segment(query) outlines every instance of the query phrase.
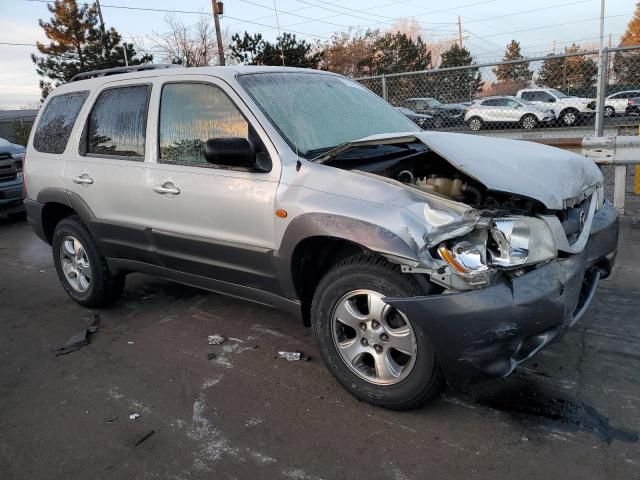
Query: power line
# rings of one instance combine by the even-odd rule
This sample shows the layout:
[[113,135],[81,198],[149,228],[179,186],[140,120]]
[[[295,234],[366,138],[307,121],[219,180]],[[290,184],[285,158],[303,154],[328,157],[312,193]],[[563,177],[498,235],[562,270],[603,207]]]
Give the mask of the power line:
[[[144,7],[134,7],[119,5],[101,4],[102,8],[124,9],[124,10],[169,13],[192,14],[197,14],[201,15],[212,16],[210,13],[201,11],[174,10],[154,8]],[[225,17],[230,19],[265,27],[272,29],[276,27],[272,25],[266,24],[230,16],[225,14]],[[320,34],[310,34],[305,32],[288,29],[289,32],[301,35],[322,38],[327,40],[331,38]],[[54,3],[53,0],[21,0],[26,2],[45,3]],[[86,2],[79,2],[85,5],[89,4]]]

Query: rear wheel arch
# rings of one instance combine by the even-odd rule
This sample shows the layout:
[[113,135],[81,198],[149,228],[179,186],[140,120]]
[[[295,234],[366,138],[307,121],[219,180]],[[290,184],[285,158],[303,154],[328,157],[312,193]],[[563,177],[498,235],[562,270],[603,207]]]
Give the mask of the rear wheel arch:
[[41,220],[44,234],[49,244],[52,244],[53,234],[56,226],[61,220],[77,214],[76,210],[65,204],[57,202],[49,202],[44,204]]

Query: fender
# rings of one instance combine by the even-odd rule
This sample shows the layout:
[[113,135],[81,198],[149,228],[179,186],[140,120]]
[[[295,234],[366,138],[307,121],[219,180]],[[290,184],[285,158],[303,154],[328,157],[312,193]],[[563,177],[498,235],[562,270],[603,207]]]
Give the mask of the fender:
[[345,240],[386,256],[405,258],[415,262],[419,261],[416,251],[402,239],[391,231],[371,223],[343,216],[324,213],[306,213],[295,218],[288,226],[283,236],[279,249],[274,252],[274,262],[283,293],[288,298],[297,298],[297,292],[293,280],[291,260],[296,246],[303,240],[314,237],[330,237],[336,239]]

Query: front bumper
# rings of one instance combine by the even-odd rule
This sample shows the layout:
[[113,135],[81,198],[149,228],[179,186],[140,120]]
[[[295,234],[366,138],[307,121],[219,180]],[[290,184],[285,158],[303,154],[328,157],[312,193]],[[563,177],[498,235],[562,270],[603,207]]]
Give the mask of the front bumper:
[[596,214],[587,246],[581,253],[557,259],[518,277],[504,277],[492,286],[467,292],[408,298],[386,298],[386,302],[399,309],[431,339],[442,367],[450,383],[461,385],[484,378],[507,376],[520,364],[559,337],[583,315],[592,300],[600,278],[609,274],[615,261],[618,233],[618,220],[616,210],[607,202]]
[[24,211],[22,184],[22,179],[12,180],[8,182],[0,182],[0,214],[20,213]]

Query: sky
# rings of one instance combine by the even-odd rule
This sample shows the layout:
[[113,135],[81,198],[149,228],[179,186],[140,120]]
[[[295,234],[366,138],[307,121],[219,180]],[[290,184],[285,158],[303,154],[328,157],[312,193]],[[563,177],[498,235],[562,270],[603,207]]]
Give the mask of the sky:
[[[598,42],[599,28],[600,0],[540,0],[535,2],[515,0],[452,0],[445,2],[412,0],[224,0],[225,15],[221,20],[222,26],[231,33],[238,32],[262,33],[265,38],[272,40],[278,35],[278,23],[282,31],[288,31],[308,40],[328,40],[332,33],[353,28],[372,28],[389,29],[400,18],[415,18],[421,23],[425,40],[439,41],[454,38],[458,33],[457,16],[461,18],[464,42],[479,63],[502,58],[505,46],[512,38],[520,41],[524,55],[531,56],[549,53],[554,42],[558,51],[574,42],[593,45]],[[35,107],[40,99],[38,79],[29,55],[37,50],[31,46],[2,45],[3,42],[32,44],[47,41],[37,20],[51,18],[43,0],[0,0],[0,109]],[[131,10],[114,6],[211,13],[211,1],[207,0],[101,0],[104,20],[108,28],[113,26],[129,41],[140,44],[153,51],[153,36],[167,30],[165,19],[167,12]],[[635,0],[606,0],[605,21],[605,42],[611,34],[613,47],[617,44],[635,10]],[[173,13],[187,24],[197,23],[198,13]],[[279,14],[274,16],[274,3]]]

